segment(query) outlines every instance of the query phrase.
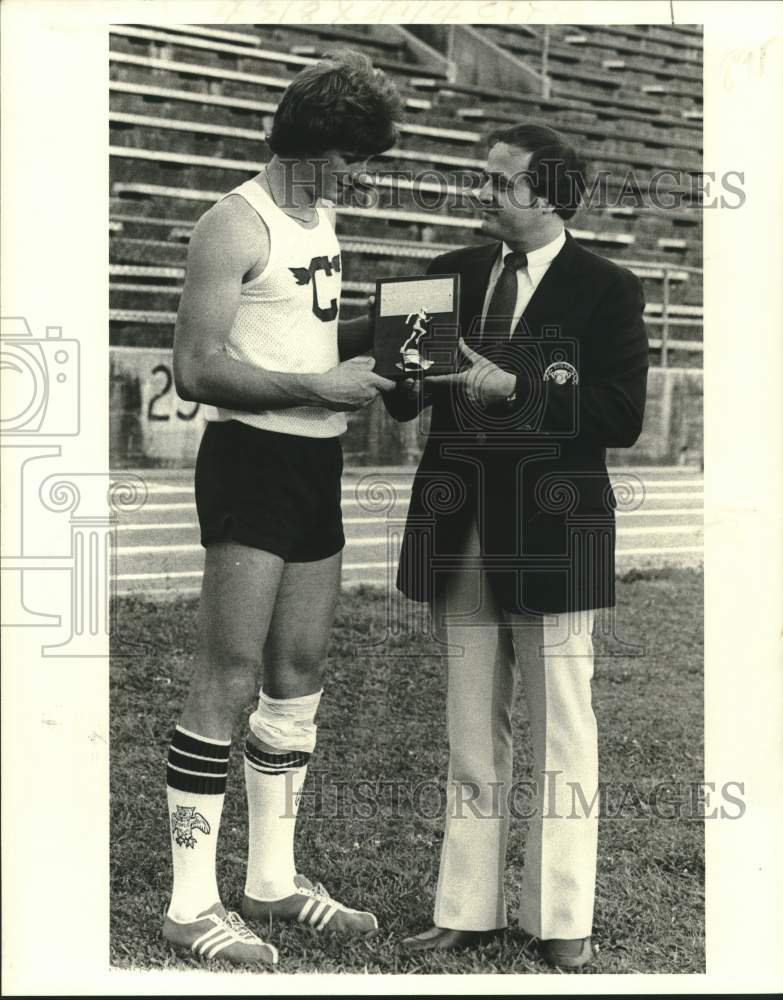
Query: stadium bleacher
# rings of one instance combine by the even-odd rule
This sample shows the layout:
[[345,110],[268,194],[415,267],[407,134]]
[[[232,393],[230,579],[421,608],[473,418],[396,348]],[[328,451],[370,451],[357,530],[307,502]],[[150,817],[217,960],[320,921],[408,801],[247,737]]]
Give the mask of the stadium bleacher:
[[[578,81],[607,90],[625,89],[635,84],[644,92],[644,87],[651,84],[664,84],[666,95],[677,96],[679,106],[701,103],[701,72],[687,63],[666,64],[653,55],[638,53],[631,58],[607,48],[597,50],[594,46],[580,51],[580,47],[573,44],[560,44],[556,42],[548,47],[549,71],[554,80]],[[540,39],[521,36],[508,36],[500,27],[485,28],[500,45],[527,58],[540,59],[541,49]]]
[[[111,344],[146,346],[170,346],[188,239],[195,221],[220,195],[254,174],[270,156],[264,141],[279,97],[297,71],[334,46],[354,46],[364,51],[394,79],[405,101],[398,145],[373,162],[378,175],[371,205],[341,208],[337,226],[344,254],[344,310],[360,309],[375,277],[413,272],[444,248],[481,241],[479,224],[468,202],[453,203],[457,190],[475,183],[482,166],[488,131],[507,122],[542,120],[572,137],[611,193],[618,194],[630,174],[641,188],[661,169],[675,172],[660,188],[681,193],[677,209],[665,209],[620,198],[611,207],[587,206],[568,228],[587,246],[632,268],[644,280],[653,364],[702,365],[701,210],[690,198],[686,185],[701,169],[701,34],[690,27],[606,25],[552,26],[546,42],[547,94],[496,89],[452,78],[436,62],[422,62],[405,38],[369,25],[144,25],[112,26],[110,36],[110,121],[111,135],[110,266]],[[479,29],[493,44],[540,73],[544,40],[541,26],[483,25]],[[416,181],[417,205],[411,180],[383,177],[387,170],[429,171],[426,181]]]

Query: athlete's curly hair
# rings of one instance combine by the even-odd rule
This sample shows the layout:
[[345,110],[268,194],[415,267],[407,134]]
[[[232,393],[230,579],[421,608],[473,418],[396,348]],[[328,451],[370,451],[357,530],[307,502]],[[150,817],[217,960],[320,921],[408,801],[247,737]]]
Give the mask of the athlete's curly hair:
[[401,118],[401,100],[392,82],[381,70],[374,68],[370,59],[364,54],[351,50],[339,49],[325,53],[318,62],[302,70],[285,91],[275,113],[273,125],[267,141],[272,152],[282,157],[319,156],[332,149],[355,154],[362,158],[385,151],[395,144],[397,137],[395,121]]

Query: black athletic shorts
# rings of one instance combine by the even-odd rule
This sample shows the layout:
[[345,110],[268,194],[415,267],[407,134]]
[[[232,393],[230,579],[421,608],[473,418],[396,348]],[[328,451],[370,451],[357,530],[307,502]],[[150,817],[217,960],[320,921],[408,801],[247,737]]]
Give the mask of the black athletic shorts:
[[236,420],[208,422],[199,448],[195,473],[195,495],[203,547],[222,541],[230,541],[271,552],[288,562],[306,562],[324,559],[340,551],[344,546],[341,504],[342,447],[338,437],[313,438],[263,430]]

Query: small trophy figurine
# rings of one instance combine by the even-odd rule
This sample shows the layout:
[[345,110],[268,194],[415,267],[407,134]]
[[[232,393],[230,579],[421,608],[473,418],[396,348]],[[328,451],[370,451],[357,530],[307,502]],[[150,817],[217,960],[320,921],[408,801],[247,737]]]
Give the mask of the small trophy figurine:
[[375,298],[372,308],[373,352],[376,361],[375,372],[393,381],[418,380],[455,372],[460,325],[459,274],[436,274],[432,275],[397,275],[393,277],[376,279]]
[[431,317],[423,305],[416,314],[409,314],[405,321],[405,326],[411,329],[410,335],[403,343],[400,349],[402,361],[397,363],[397,367],[406,372],[422,372],[429,368],[434,362],[430,360],[423,360],[420,351],[420,340],[430,333],[429,325]]

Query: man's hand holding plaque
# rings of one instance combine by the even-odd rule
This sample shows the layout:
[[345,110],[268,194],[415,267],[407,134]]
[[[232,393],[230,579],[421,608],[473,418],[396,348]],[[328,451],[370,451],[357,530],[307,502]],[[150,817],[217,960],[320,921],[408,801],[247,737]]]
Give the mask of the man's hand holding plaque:
[[431,383],[453,384],[461,385],[468,400],[483,408],[502,402],[509,402],[515,391],[516,385],[516,376],[506,371],[473,350],[460,338],[458,344],[461,354],[468,364],[457,373],[436,376],[431,379]]

